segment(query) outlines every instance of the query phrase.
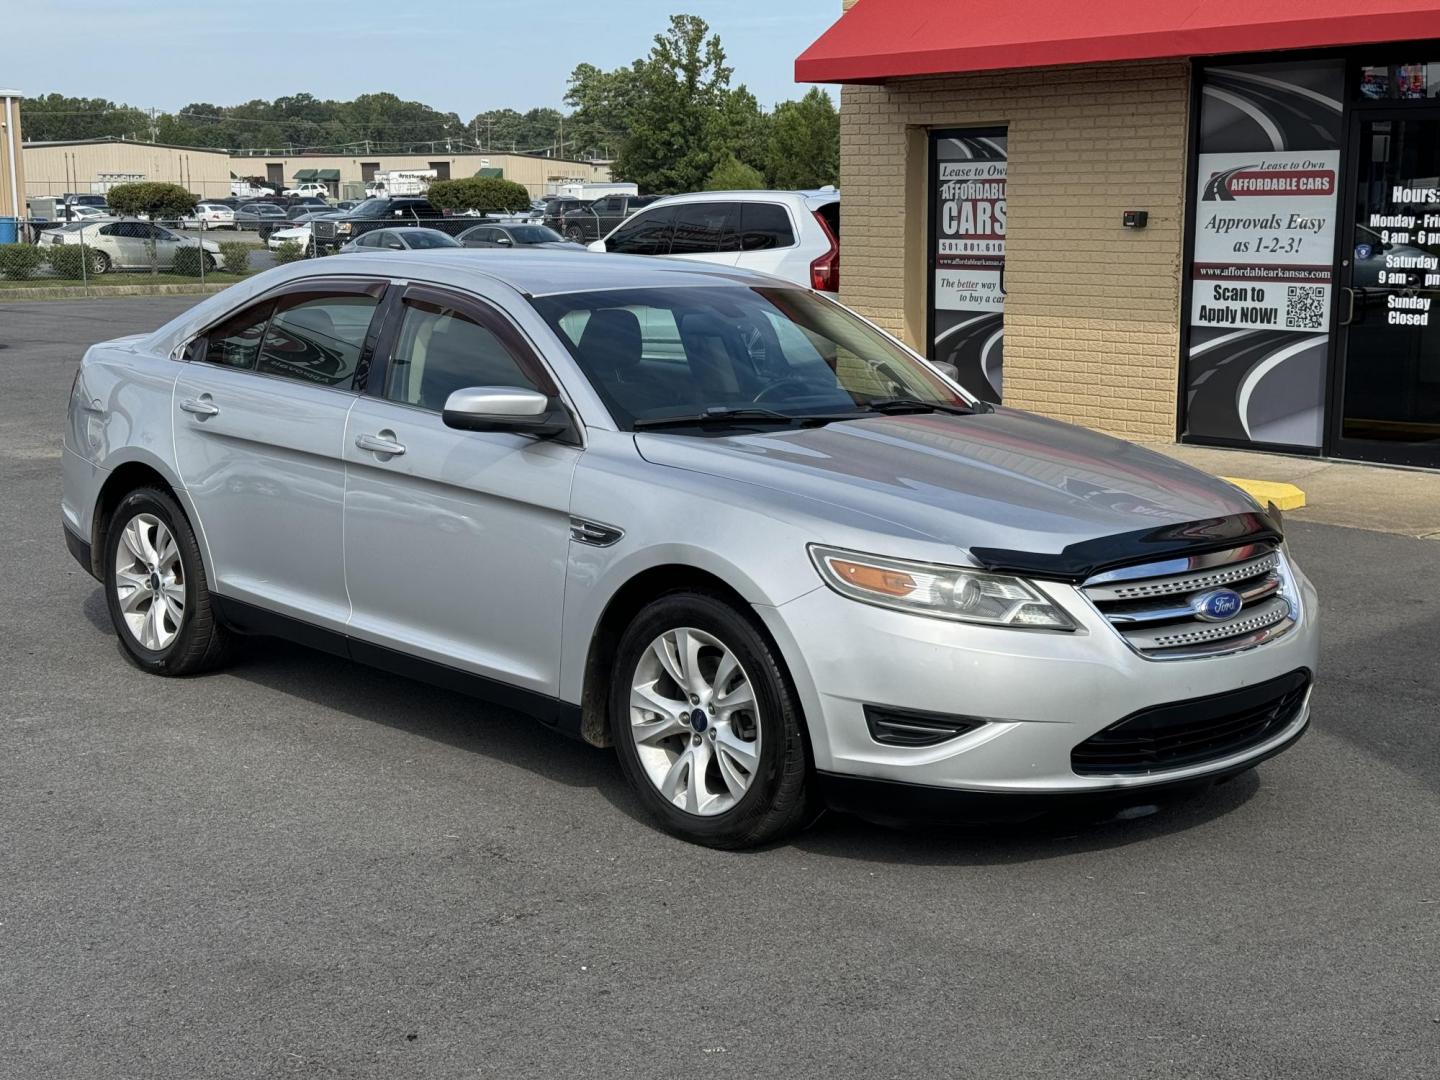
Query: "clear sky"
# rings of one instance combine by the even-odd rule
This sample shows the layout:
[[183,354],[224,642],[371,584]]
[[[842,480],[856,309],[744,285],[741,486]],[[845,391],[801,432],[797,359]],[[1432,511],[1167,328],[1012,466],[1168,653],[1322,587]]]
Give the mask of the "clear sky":
[[0,85],[34,95],[52,91],[171,111],[195,100],[222,105],[301,92],[342,100],[367,91],[386,91],[461,115],[462,121],[487,108],[560,106],[569,72],[581,61],[612,69],[644,54],[672,13],[699,14],[720,35],[738,83],[747,84],[765,107],[806,90],[793,82],[793,59],[841,14],[838,0],[363,0],[17,0],[3,3],[8,41],[34,44],[0,51]]

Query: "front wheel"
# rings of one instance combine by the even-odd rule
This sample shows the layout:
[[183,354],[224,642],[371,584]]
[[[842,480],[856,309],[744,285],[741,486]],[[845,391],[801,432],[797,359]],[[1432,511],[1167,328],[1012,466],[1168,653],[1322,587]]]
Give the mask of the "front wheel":
[[584,244],[584,234],[580,227],[572,225],[566,229],[565,236],[574,243],[580,244]]
[[222,662],[229,635],[214,619],[206,576],[196,538],[181,508],[166,491],[144,487],[127,494],[113,513],[105,537],[104,579],[108,611],[124,650],[139,667],[153,674],[176,676],[195,674],[216,667]]
[[103,275],[111,269],[111,260],[107,253],[101,251],[91,250],[88,257],[89,261],[89,272],[94,275]]
[[719,848],[745,848],[773,840],[800,827],[807,817],[809,769],[800,707],[778,654],[751,619],[721,597],[705,592],[676,592],[657,599],[637,616],[620,640],[611,686],[609,715],[621,765],[646,808],[667,830],[687,840]]

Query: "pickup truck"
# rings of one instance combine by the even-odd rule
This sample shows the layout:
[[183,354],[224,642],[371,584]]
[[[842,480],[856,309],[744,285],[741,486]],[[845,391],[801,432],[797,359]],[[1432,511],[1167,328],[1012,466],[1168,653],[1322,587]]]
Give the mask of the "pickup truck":
[[[658,196],[647,196],[624,194],[611,194],[591,202],[557,206],[552,203],[552,210],[548,211],[545,222],[568,239],[578,243],[588,243],[606,236],[633,213],[654,201]],[[555,224],[551,220],[552,212],[556,218]]]
[[476,223],[473,218],[445,216],[425,198],[409,197],[387,198],[368,198],[343,215],[313,221],[313,237],[318,252],[336,249],[366,232],[395,225],[417,225],[439,229],[453,235]]

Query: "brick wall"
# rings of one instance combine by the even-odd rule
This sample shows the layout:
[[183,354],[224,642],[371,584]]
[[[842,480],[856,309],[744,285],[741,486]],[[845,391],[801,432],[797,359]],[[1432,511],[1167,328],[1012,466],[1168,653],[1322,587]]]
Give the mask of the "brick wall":
[[[842,300],[923,349],[927,284],[927,128],[1007,126],[1009,144],[1004,393],[1006,403],[1126,436],[1174,437],[1188,102],[1188,64],[1166,61],[950,76],[843,88],[841,109],[843,224]],[[1123,209],[1147,209],[1149,228],[1134,231],[1120,226]]]

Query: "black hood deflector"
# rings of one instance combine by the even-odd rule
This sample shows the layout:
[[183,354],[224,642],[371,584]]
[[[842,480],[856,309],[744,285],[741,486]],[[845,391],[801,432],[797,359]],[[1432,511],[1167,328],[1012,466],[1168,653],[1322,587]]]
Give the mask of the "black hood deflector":
[[1284,539],[1280,511],[1271,503],[1267,512],[1258,511],[1176,524],[1098,538],[1069,545],[1058,553],[1041,553],[981,547],[968,549],[973,558],[986,570],[1077,584],[1096,574],[1119,567],[1192,556],[1255,543],[1278,543]]

